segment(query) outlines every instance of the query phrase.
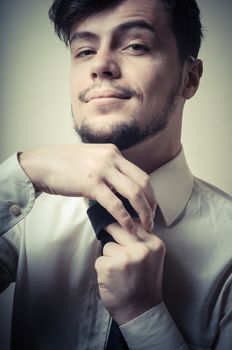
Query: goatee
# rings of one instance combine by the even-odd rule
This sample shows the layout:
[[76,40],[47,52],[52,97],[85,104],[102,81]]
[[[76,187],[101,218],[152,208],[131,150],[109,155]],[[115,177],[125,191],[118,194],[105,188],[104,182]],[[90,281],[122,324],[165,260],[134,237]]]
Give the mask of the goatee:
[[177,98],[179,95],[181,83],[181,79],[180,78],[175,87],[171,89],[167,98],[166,103],[163,109],[159,115],[154,115],[150,122],[142,130],[136,118],[131,118],[129,122],[124,122],[117,125],[107,127],[103,130],[95,129],[88,124],[83,121],[79,128],[75,123],[74,128],[75,130],[80,137],[83,143],[96,143],[98,144],[111,143],[117,146],[119,150],[123,151],[133,146],[142,142],[159,133],[166,128],[173,113],[174,113],[176,106]]

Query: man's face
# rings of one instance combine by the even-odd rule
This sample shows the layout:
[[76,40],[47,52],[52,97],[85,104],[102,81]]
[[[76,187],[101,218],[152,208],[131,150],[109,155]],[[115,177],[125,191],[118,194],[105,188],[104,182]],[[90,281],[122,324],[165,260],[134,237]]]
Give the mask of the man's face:
[[72,112],[77,130],[84,142],[112,142],[122,149],[127,148],[157,133],[165,127],[174,111],[179,97],[181,81],[181,68],[179,62],[177,48],[174,36],[169,28],[167,14],[158,0],[126,0],[114,8],[92,15],[75,27],[71,36],[71,54],[72,58],[71,71],[71,86]]

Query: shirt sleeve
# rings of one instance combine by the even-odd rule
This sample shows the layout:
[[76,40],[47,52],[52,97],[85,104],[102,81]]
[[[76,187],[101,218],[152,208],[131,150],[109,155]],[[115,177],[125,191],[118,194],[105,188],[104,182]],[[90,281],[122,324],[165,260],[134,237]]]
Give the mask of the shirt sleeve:
[[230,269],[231,273],[226,282],[225,285],[223,296],[221,303],[222,307],[221,313],[222,315],[220,321],[217,339],[212,348],[212,350],[231,350],[232,348],[232,270],[232,266],[230,266]]
[[18,161],[17,153],[0,165],[0,236],[6,232],[22,220],[29,212],[32,208],[34,203],[35,197],[35,190],[33,184],[24,172]]
[[16,277],[18,264],[19,251],[21,236],[21,230],[19,225],[16,225],[10,230],[6,233],[0,237],[0,293],[6,289],[11,283],[16,281]]
[[187,350],[189,349],[168,311],[164,303],[159,304],[138,317],[131,321],[119,327],[127,343],[130,350],[174,350]]

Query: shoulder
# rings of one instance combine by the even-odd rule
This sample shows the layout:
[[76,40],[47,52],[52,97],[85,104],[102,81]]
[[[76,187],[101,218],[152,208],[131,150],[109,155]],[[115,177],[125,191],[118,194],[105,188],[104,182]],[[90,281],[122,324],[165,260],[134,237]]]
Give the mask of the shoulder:
[[219,241],[226,246],[228,244],[231,248],[232,238],[232,197],[216,187],[198,178],[194,178],[194,182],[192,194],[188,204],[186,213],[194,228],[198,228],[200,231],[203,238],[206,239],[206,237],[214,244]]
[[231,196],[225,192],[213,185],[201,179],[195,177],[194,180],[193,189],[193,193],[192,195],[197,197],[199,200],[203,200],[203,204],[207,207],[208,206],[212,208],[213,207],[217,208],[218,210],[222,209],[232,211],[232,196]]

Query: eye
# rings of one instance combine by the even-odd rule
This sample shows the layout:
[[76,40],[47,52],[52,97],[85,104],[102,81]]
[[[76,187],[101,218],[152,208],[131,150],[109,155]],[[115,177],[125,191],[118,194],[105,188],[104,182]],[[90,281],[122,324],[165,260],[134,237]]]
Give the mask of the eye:
[[90,56],[96,53],[95,52],[95,51],[91,49],[84,49],[79,51],[75,54],[75,58],[85,58]]
[[151,51],[149,47],[147,45],[139,43],[133,43],[124,48],[124,50],[128,50],[132,53],[134,54],[141,55]]

